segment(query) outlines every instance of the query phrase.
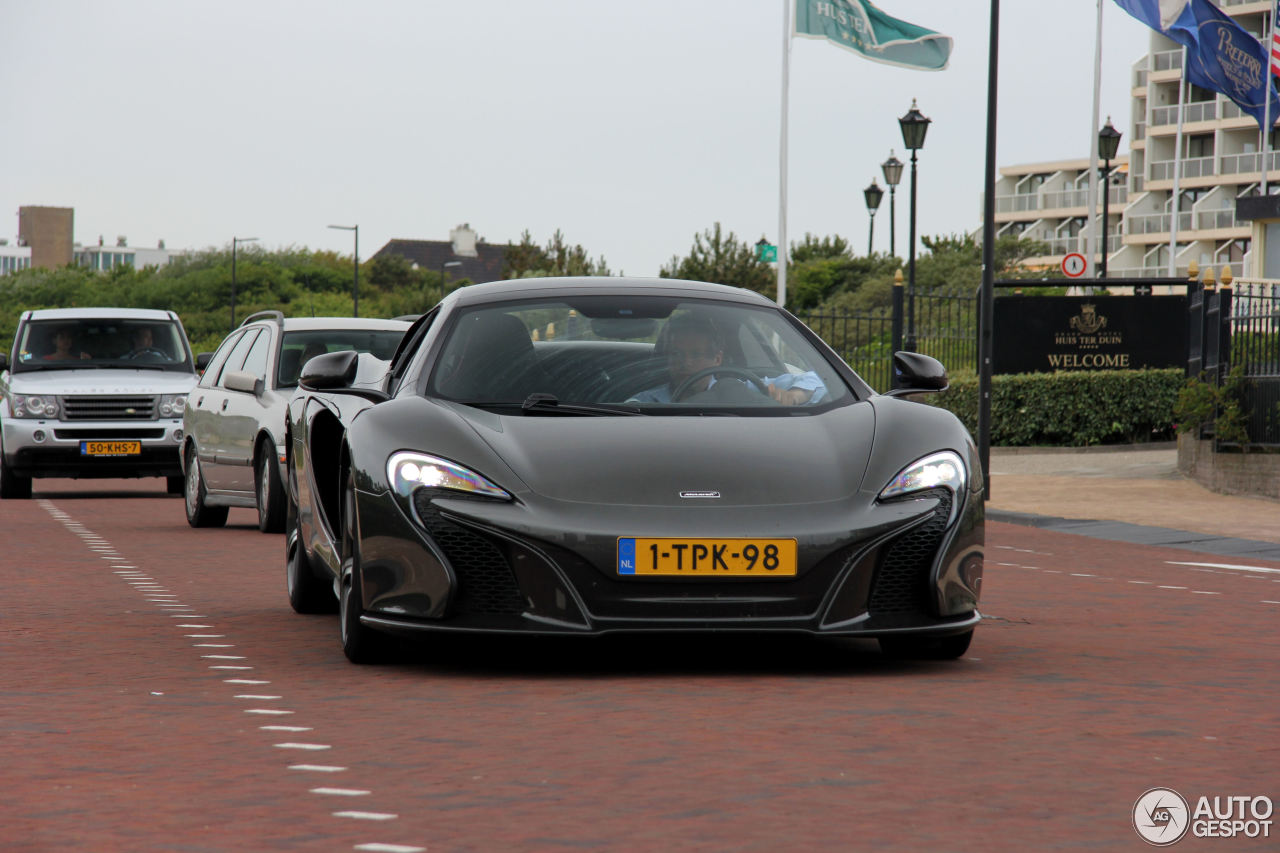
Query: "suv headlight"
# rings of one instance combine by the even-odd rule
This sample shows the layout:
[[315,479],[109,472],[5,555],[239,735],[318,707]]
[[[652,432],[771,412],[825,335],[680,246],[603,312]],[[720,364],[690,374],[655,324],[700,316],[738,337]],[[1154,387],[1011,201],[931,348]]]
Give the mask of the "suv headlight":
[[965,488],[967,473],[964,463],[956,453],[949,451],[942,451],[920,459],[905,468],[886,485],[878,497],[882,500],[941,486],[949,487],[954,493],[959,494]]
[[510,501],[511,496],[508,492],[476,473],[449,461],[417,452],[401,451],[390,456],[387,465],[388,482],[398,494],[409,496],[416,488],[441,488]]
[[46,418],[56,418],[59,411],[58,399],[54,396],[48,395],[20,395],[16,394],[11,397],[13,417]]
[[158,412],[161,417],[181,417],[185,407],[186,399],[186,395],[161,395],[159,401]]

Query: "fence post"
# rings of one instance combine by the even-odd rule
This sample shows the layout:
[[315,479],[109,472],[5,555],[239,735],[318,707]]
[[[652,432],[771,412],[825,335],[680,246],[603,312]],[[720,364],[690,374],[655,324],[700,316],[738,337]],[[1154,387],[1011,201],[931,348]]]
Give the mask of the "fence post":
[[1188,293],[1188,358],[1186,372],[1188,378],[1193,379],[1199,376],[1204,367],[1203,335],[1204,325],[1205,293],[1198,280],[1199,272],[1198,262],[1191,260],[1188,267],[1189,280],[1187,285]]
[[1232,336],[1231,321],[1231,311],[1233,296],[1231,285],[1233,278],[1229,266],[1223,265],[1221,272],[1221,279],[1222,285],[1218,292],[1218,320],[1219,324],[1218,337],[1218,346],[1219,382],[1223,381],[1230,370],[1231,362],[1231,340]]

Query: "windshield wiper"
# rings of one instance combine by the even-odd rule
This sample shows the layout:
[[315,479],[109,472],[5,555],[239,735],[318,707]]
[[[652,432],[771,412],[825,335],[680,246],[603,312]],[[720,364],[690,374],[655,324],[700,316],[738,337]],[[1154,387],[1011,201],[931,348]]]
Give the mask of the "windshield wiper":
[[540,412],[561,412],[567,414],[597,415],[601,416],[624,415],[639,415],[643,413],[638,409],[575,403],[561,403],[556,395],[548,393],[536,392],[529,395],[520,406],[525,415]]

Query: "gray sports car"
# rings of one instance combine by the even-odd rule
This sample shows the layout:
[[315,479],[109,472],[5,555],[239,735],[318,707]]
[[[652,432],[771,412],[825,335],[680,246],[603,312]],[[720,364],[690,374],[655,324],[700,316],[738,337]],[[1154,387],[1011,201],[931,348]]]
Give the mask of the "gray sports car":
[[878,395],[802,323],[757,293],[721,285],[671,280],[572,278],[498,282],[461,288],[412,325],[390,363],[350,351],[320,356],[306,363],[288,414],[287,578],[291,605],[300,613],[339,609],[343,650],[353,662],[374,661],[385,651],[386,635],[452,631],[589,635],[628,631],[779,631],[878,639],[886,654],[951,659],[966,652],[976,623],[983,564],[982,482],[974,443],[952,414],[902,397],[947,387],[941,364],[914,352],[895,355],[898,390]]

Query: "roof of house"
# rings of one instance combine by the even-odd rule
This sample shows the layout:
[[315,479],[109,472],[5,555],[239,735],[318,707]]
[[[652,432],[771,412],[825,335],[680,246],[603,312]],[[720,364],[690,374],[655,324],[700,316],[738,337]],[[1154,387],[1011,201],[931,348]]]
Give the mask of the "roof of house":
[[[477,257],[455,255],[452,242],[403,239],[392,239],[374,254],[373,258],[388,255],[400,255],[419,268],[441,272],[443,269],[451,283],[465,278],[477,283],[502,279],[507,246],[483,243],[476,243]],[[459,262],[460,266],[444,269],[444,263]]]

